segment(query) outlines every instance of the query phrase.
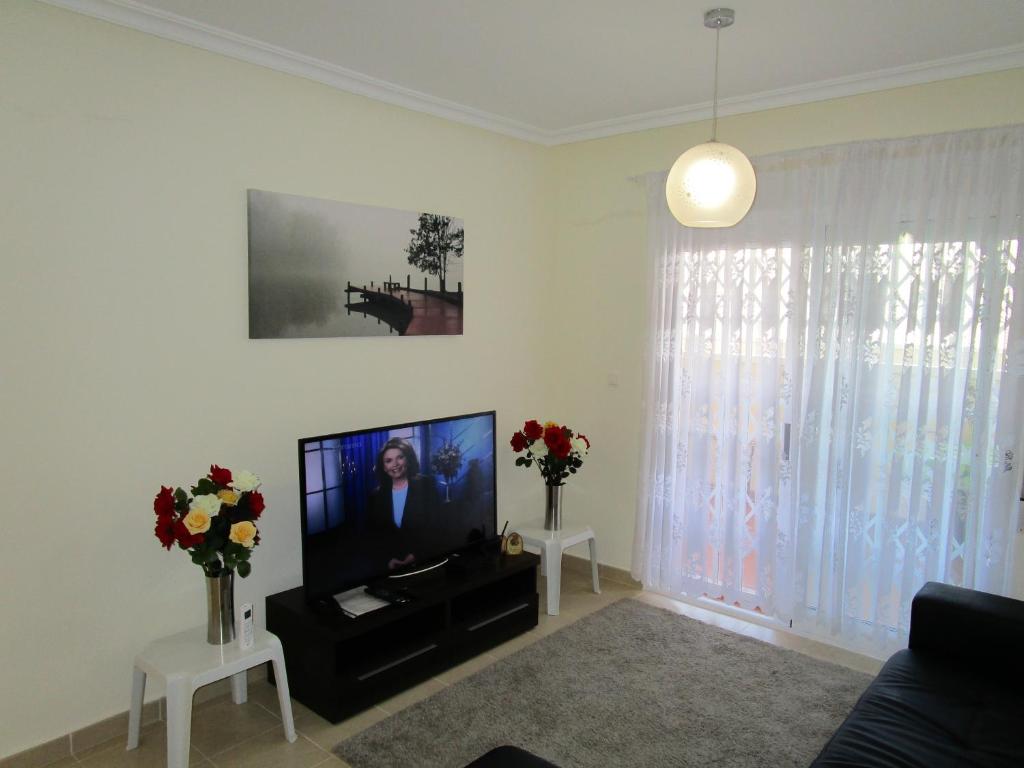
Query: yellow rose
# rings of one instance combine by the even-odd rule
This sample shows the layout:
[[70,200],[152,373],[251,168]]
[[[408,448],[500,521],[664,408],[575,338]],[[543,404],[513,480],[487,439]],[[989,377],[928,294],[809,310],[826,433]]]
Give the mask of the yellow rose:
[[258,532],[256,526],[250,521],[243,521],[232,524],[229,535],[230,540],[247,548],[252,548],[255,544],[255,538]]
[[203,508],[192,508],[182,521],[185,526],[192,535],[196,535],[208,531],[211,525],[211,517]]
[[552,421],[547,421],[542,425],[546,428],[557,427],[559,426],[556,422]]
[[219,491],[216,495],[226,506],[236,506],[241,494],[231,490],[226,489]]

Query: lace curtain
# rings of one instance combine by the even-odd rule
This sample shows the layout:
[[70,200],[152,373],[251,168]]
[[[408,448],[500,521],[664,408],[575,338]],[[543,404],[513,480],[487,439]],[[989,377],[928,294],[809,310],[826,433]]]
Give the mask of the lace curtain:
[[890,141],[865,142],[756,158],[758,196],[750,213],[736,228],[714,230],[685,229],[675,222],[663,201],[665,173],[648,175],[648,247],[653,265],[646,415],[633,572],[647,587],[672,594],[713,597],[792,622],[796,628],[876,653],[906,644],[911,596],[928,579],[1006,594],[1011,588],[1024,441],[1024,254],[1019,253],[1024,206],[1024,128],[1017,126]]

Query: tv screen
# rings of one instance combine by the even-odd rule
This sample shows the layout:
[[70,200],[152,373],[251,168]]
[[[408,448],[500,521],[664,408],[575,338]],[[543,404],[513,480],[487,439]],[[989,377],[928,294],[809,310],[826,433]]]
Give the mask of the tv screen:
[[387,577],[411,573],[496,533],[495,438],[495,412],[492,411],[306,438],[298,440],[304,584],[307,599],[314,600]]

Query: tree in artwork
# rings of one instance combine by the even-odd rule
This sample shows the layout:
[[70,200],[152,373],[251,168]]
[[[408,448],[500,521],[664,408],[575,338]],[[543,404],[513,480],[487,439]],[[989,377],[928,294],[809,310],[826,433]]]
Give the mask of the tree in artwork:
[[446,291],[446,281],[450,259],[462,258],[464,243],[464,229],[456,225],[451,217],[434,214],[421,213],[418,220],[418,228],[409,230],[413,237],[405,250],[408,255],[408,262],[423,272],[440,277],[440,291]]

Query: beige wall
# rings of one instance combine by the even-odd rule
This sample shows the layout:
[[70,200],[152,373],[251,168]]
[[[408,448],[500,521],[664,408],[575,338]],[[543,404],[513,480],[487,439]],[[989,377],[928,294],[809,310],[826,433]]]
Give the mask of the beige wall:
[[[590,433],[597,448],[575,486],[566,490],[567,518],[577,511],[589,517],[598,535],[602,562],[623,568],[630,568],[642,412],[643,364],[648,316],[647,298],[645,193],[641,184],[629,180],[632,176],[669,168],[681,151],[710,137],[710,123],[704,122],[561,146],[553,150],[556,189],[556,264],[550,274],[559,291],[561,369],[566,371],[567,386],[556,389],[550,412]],[[857,140],[895,137],[1024,122],[1024,69],[1002,72],[720,119],[718,137],[753,155]],[[1024,595],[1024,571],[1020,569],[1018,592]]]
[[[545,272],[553,238],[546,149],[397,108],[35,3],[6,0],[0,4],[0,315],[3,524],[0,541],[0,757],[16,752],[128,708],[131,657],[150,639],[206,621],[202,574],[183,553],[162,551],[153,535],[152,498],[162,483],[188,485],[213,462],[262,475],[269,507],[251,577],[237,586],[237,599],[254,602],[261,621],[263,595],[300,584],[296,439],[304,435],[496,408],[500,436],[544,403],[538,344]],[[246,189],[250,187],[389,207],[450,212],[466,219],[466,321],[464,337],[250,341],[247,337]],[[502,520],[540,489],[512,465],[511,449],[501,440],[498,466]]]
[[[0,3],[0,430],[4,509],[0,543],[0,756],[14,753],[127,708],[131,657],[147,640],[205,620],[201,572],[180,552],[165,553],[152,536],[151,498],[161,483],[187,484],[210,463],[254,470],[263,477],[269,506],[251,578],[239,582],[237,598],[261,606],[263,595],[300,584],[295,439],[311,433],[489,408],[499,411],[499,517],[521,521],[541,505],[538,478],[514,468],[505,439],[524,417],[556,418],[591,434],[597,450],[566,493],[567,517],[590,519],[599,533],[602,562],[630,566],[646,313],[643,194],[627,176],[667,167],[682,149],[707,137],[707,125],[692,125],[545,149],[386,105],[24,0]],[[467,220],[466,333],[462,338],[251,341],[247,338],[245,190],[250,187],[389,207],[448,211]],[[1021,121],[1024,72],[1017,71],[725,119],[719,135],[754,154],[802,146]]]

